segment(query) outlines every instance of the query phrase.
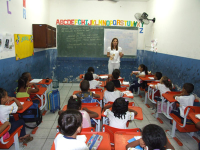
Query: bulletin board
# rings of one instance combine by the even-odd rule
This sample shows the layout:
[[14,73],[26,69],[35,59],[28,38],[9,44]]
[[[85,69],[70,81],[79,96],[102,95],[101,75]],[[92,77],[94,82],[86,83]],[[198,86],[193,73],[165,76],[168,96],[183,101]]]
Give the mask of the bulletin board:
[[14,34],[15,48],[15,52],[16,60],[18,60],[29,57],[34,55],[33,39],[33,35],[19,34]]

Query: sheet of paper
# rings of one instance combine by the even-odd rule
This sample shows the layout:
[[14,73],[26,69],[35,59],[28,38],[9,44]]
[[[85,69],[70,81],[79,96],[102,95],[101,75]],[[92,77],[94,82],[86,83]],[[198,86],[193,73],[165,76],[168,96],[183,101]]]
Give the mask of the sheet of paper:
[[20,102],[22,106],[24,103],[24,102]]
[[196,114],[195,117],[199,119],[200,119],[200,114]]
[[134,96],[132,95],[134,94],[129,91],[123,91],[122,93],[126,94],[128,96]]
[[129,85],[129,82],[123,81],[124,86],[125,85]]
[[44,79],[33,79],[33,80],[29,82],[31,83],[37,83],[43,80]]
[[106,76],[98,76],[102,79],[107,79],[109,77],[105,75]]
[[149,79],[154,80],[154,77],[148,77]]
[[148,86],[153,87],[153,85],[151,84]]

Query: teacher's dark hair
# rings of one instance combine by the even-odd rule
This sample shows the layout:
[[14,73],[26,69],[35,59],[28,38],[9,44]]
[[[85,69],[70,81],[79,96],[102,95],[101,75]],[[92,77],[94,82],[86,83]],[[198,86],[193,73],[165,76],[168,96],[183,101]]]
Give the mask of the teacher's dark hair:
[[114,48],[113,43],[114,40],[117,40],[116,50],[118,50],[118,44],[119,42],[117,38],[113,38],[111,44],[111,50],[115,49]]

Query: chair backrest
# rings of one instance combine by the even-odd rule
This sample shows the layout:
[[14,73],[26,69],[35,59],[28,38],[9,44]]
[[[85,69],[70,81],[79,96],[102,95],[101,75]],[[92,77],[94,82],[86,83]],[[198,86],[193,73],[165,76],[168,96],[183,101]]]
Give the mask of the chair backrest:
[[126,129],[120,129],[116,128],[103,124],[102,127],[102,132],[107,132],[110,136],[110,142],[114,144],[114,133],[117,131],[132,132],[141,132],[141,129],[140,128]]
[[91,91],[96,91],[103,92],[103,89],[101,88],[97,88],[95,89],[88,89]]
[[121,88],[116,88],[117,90],[122,91],[126,90],[127,87],[119,87]]
[[90,127],[86,128],[82,128],[81,132],[95,132],[95,128],[93,127]]
[[97,102],[93,102],[95,103],[82,103],[82,108],[88,106],[92,106],[90,107],[95,106],[99,106],[101,105]]

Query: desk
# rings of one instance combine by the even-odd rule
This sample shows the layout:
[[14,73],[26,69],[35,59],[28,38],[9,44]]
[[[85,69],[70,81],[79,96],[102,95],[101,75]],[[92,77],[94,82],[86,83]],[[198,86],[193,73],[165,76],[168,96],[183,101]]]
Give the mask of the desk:
[[126,146],[128,143],[127,141],[133,138],[135,137],[133,136],[141,136],[141,132],[130,132],[118,131],[114,133],[114,140],[115,146],[115,150],[126,150]]
[[[40,109],[41,110],[45,107],[47,103],[47,99],[46,94],[47,88],[43,87],[39,87],[39,91],[35,93],[32,93],[30,94],[34,96],[35,95],[41,100],[41,104]],[[44,100],[42,99],[45,98]]]
[[159,90],[154,89],[151,87],[149,86],[151,85],[155,85],[159,83],[160,82],[149,82],[151,83],[147,83],[148,87],[148,91],[145,95],[145,99],[144,104],[147,104],[147,99],[149,99],[152,103],[156,104],[156,101],[154,99],[154,94]]
[[196,114],[200,114],[200,113],[198,113],[190,112],[188,115],[192,121],[196,124],[199,122],[200,122],[200,119],[196,118],[195,116]]
[[[29,101],[23,102],[25,104],[22,104],[23,108],[23,109],[17,111],[17,113],[22,113],[27,110],[31,105],[32,107],[33,102]],[[14,101],[13,101],[8,104],[5,105],[10,105],[14,103]]]
[[[97,113],[98,113],[99,116],[96,118],[91,118],[95,121],[96,125],[96,131],[100,131],[100,127],[101,113],[101,107],[97,106],[91,106],[93,107],[86,106],[87,109],[88,107],[88,109]],[[65,105],[62,110],[65,110],[63,111],[67,110],[67,105]],[[83,107],[85,107],[84,105]]]
[[[138,77],[143,81],[154,81],[154,79],[150,79],[151,77],[154,77],[154,75],[145,75],[145,77]],[[140,87],[138,87],[138,94],[139,96],[140,88]],[[149,78],[149,77],[150,77],[150,78]]]
[[[143,116],[142,109],[141,107],[133,106],[128,106],[128,108],[132,109],[136,111],[137,111],[138,114],[135,116],[134,115],[134,119],[141,120],[143,120]],[[104,115],[104,111],[102,111],[101,115],[103,118],[103,124],[106,124],[106,118],[108,118]],[[110,111],[112,108],[111,106]]]
[[38,84],[42,84],[46,86],[48,90],[48,91],[52,91],[52,84],[53,80],[51,79],[49,79],[49,82],[46,82],[46,79],[43,79],[43,80],[37,83]]
[[[100,95],[100,98],[97,98],[93,97],[93,98],[98,100],[101,107],[102,107],[103,96],[103,92],[97,91],[92,91],[93,93],[96,92],[94,93]],[[74,96],[77,92],[78,93],[82,91],[74,91],[73,94]]]
[[130,93],[130,95],[128,95],[124,93],[123,96],[125,98],[129,98],[133,99],[134,97],[132,92],[127,90],[120,90],[118,91]]
[[103,138],[98,148],[98,150],[111,150],[110,139],[110,137],[108,133],[102,132],[81,132],[80,135],[85,135],[87,138],[86,143],[87,145],[87,143],[93,134],[97,134],[103,136]]

